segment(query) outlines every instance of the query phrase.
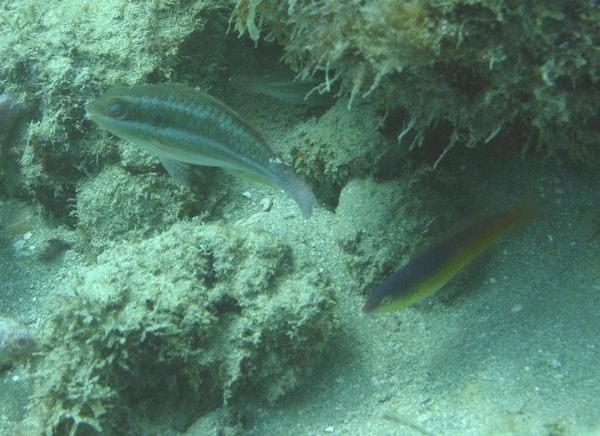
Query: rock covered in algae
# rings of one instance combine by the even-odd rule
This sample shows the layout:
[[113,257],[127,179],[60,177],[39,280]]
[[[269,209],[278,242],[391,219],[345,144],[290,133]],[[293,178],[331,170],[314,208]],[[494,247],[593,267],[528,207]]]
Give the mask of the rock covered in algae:
[[59,299],[44,327],[45,355],[37,367],[28,417],[23,424],[46,434],[79,434],[79,429],[92,427],[109,435],[125,416],[132,434],[141,434],[135,427],[140,415],[178,417],[189,425],[200,416],[231,402],[246,393],[272,401],[296,387],[308,374],[321,355],[333,326],[332,302],[329,289],[316,274],[294,272],[292,250],[267,232],[242,231],[215,224],[203,225],[197,222],[184,222],[149,240],[133,244],[125,244],[108,250],[98,257],[98,265],[68,294]]
[[576,156],[597,148],[600,137],[598,68],[600,53],[595,45],[600,33],[597,25],[600,15],[596,2],[564,0],[549,2],[521,1],[517,7],[505,0],[376,0],[365,2],[350,0],[238,0],[233,16],[236,29],[257,41],[260,37],[282,41],[286,51],[285,59],[305,77],[322,70],[327,71],[331,80],[341,79],[343,92],[347,91],[353,97],[372,96],[385,103],[387,109],[401,109],[407,113],[395,122],[399,124],[397,134],[412,130],[415,134],[403,140],[419,146],[436,121],[450,122],[448,144],[463,143],[470,146],[491,140],[500,132],[508,133],[524,147],[536,146],[550,152],[563,149]]
[[341,191],[338,205],[336,209],[336,220],[333,229],[339,246],[343,252],[348,271],[360,288],[369,288],[393,272],[403,257],[408,255],[413,247],[418,244],[431,219],[431,204],[425,204],[408,178],[401,180],[395,180],[379,183],[372,179],[354,179],[347,183]]
[[319,118],[313,117],[296,125],[282,142],[282,149],[297,159],[297,168],[317,185],[320,198],[336,201],[341,189],[351,177],[364,176],[372,173],[379,160],[382,153],[383,138],[378,129],[382,125],[384,116],[377,106],[362,101],[355,104],[355,111],[347,111],[347,99],[343,99]]
[[192,208],[201,208],[203,203],[197,200],[191,191],[178,187],[167,175],[153,173],[133,175],[121,167],[114,165],[103,169],[98,176],[82,182],[78,185],[77,200],[78,227],[94,253],[97,254],[117,241],[130,239],[135,236],[146,236],[150,233],[166,229]]

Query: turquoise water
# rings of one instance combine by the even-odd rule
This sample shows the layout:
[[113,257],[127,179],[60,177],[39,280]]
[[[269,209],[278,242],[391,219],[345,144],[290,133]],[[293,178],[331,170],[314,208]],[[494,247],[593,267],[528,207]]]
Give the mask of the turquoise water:
[[[205,2],[111,1],[97,5],[84,2],[5,2],[0,9],[1,91],[20,109],[9,124],[0,104],[0,314],[13,316],[33,330],[39,347],[29,359],[0,366],[0,435],[322,435],[600,435],[600,354],[598,350],[600,295],[600,226],[598,156],[593,148],[582,160],[546,150],[521,154],[527,137],[523,126],[516,122],[471,149],[458,143],[431,169],[455,134],[449,122],[433,123],[422,148],[407,152],[407,143],[420,144],[419,130],[406,129],[413,121],[401,111],[386,112],[379,94],[350,103],[346,92],[333,107],[296,106],[232,87],[227,79],[237,76],[264,78],[284,54],[281,48],[225,34],[231,9],[213,9]],[[274,152],[308,181],[319,200],[311,218],[306,220],[290,196],[271,188],[233,178],[216,169],[200,169],[191,189],[180,187],[166,173],[157,158],[85,121],[84,105],[116,83],[160,83],[173,81],[198,86],[220,99],[275,141]],[[482,210],[501,211],[528,197],[539,199],[548,212],[497,244],[476,267],[424,301],[391,313],[361,314],[369,290],[455,223]],[[578,130],[581,143],[591,143],[593,125]]]

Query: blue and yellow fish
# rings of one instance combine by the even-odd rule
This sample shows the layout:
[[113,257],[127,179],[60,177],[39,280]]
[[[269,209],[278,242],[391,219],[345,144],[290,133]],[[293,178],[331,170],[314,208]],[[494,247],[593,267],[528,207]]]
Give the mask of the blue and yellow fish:
[[386,280],[373,289],[367,301],[362,308],[362,312],[386,312],[398,309],[418,301],[432,294],[441,288],[461,270],[493,244],[511,231],[526,224],[543,213],[542,208],[528,201],[523,201],[506,211],[496,215],[481,213],[455,226],[423,250]]

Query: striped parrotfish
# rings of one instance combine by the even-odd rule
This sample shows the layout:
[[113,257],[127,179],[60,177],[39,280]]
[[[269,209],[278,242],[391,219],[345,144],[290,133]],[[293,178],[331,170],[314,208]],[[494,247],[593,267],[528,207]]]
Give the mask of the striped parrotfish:
[[190,185],[193,165],[218,166],[240,178],[263,183],[282,189],[296,201],[307,218],[311,215],[316,199],[309,186],[272,151],[274,141],[267,135],[256,129],[233,110],[216,98],[202,91],[180,84],[163,84],[159,85],[114,86],[99,97],[86,104],[87,117],[113,134],[157,155],[168,173],[177,181],[186,187]]
[[292,74],[288,72],[265,77],[243,76],[238,75],[234,76],[229,79],[230,84],[236,89],[247,92],[263,94],[268,95],[280,101],[312,107],[323,106],[332,106],[336,101],[334,96],[339,90],[339,86],[337,82],[332,85],[328,91],[326,88],[325,77],[314,77],[303,81],[295,80]]
[[414,303],[439,290],[461,270],[493,244],[511,231],[517,229],[543,213],[540,207],[529,201],[523,201],[506,211],[495,215],[481,213],[453,227],[428,246],[392,275],[373,289],[367,301],[362,308],[362,312],[389,312]]

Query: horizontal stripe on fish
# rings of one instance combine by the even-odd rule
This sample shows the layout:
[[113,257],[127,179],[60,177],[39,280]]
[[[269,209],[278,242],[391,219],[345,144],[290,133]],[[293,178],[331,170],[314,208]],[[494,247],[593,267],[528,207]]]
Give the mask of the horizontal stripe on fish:
[[268,184],[284,190],[298,203],[305,216],[309,217],[316,199],[309,186],[288,166],[275,155],[272,149],[273,140],[267,135],[257,130],[234,111],[222,102],[206,93],[181,84],[115,86],[96,99],[86,105],[87,117],[112,133],[157,155],[170,175],[180,183],[189,186],[192,165],[216,166],[221,167],[239,177]]
[[543,213],[542,209],[527,202],[521,202],[505,212],[495,215],[479,214],[467,221],[458,224],[440,237],[382,283],[374,288],[362,309],[363,312],[386,312],[398,309],[420,300],[440,289],[462,269],[494,243],[510,232],[526,224]]

